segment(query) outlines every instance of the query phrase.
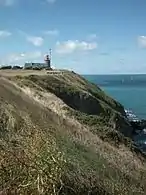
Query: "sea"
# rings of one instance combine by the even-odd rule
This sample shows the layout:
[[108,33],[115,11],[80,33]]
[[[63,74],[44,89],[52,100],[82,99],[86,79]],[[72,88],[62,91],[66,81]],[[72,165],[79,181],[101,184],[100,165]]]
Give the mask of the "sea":
[[[96,84],[110,96],[119,102],[124,106],[125,110],[129,110],[139,119],[146,119],[146,74],[132,75],[128,74],[126,75],[83,75],[86,79]],[[139,133],[137,136],[133,137],[133,139],[140,150],[146,154],[146,131],[144,128],[143,132]]]
[[146,74],[128,75],[129,74],[125,75],[83,75],[85,78],[92,82],[96,84],[110,96],[120,102],[125,108],[125,109],[130,110],[139,118],[142,119],[146,119]]

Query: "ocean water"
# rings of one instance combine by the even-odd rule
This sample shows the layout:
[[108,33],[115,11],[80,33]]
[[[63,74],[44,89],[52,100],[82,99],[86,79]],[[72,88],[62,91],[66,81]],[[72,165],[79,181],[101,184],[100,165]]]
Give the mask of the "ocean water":
[[106,93],[121,103],[125,108],[125,109],[129,109],[133,111],[134,114],[138,117],[142,119],[146,119],[146,75],[83,75],[85,78],[101,87]]

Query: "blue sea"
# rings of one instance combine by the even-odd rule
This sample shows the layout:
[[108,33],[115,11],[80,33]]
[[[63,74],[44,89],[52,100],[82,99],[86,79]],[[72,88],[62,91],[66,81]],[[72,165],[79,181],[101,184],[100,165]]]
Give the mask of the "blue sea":
[[[85,78],[101,87],[106,93],[121,103],[125,108],[125,109],[130,110],[140,119],[146,119],[146,74],[144,75],[84,75]],[[135,141],[140,150],[146,153],[146,131],[143,131],[138,135],[133,138]]]
[[142,75],[84,75],[85,78],[101,87],[106,93],[121,103],[125,108],[125,109],[129,109],[133,111],[134,114],[138,117],[142,119],[146,119],[146,77],[145,73],[144,75],[140,74]]

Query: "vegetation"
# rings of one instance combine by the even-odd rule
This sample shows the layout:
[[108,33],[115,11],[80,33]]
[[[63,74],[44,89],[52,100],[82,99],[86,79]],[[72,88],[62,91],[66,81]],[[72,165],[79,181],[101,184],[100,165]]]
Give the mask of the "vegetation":
[[120,144],[123,143],[131,149],[133,149],[132,140],[126,137],[116,129],[115,128],[114,123],[115,125],[114,121],[109,120],[111,119],[108,115],[107,117],[102,115],[96,116],[98,115],[90,115],[77,111],[71,109],[67,109],[70,116],[73,116],[83,124],[89,126],[91,131],[95,134],[99,136],[102,140],[109,142],[117,147],[119,147]]
[[19,66],[15,65],[17,66],[13,66],[12,69],[14,70],[18,69],[22,69],[24,67]]
[[146,193],[146,160],[129,149],[132,143],[130,139],[124,136],[124,129],[131,131],[129,125],[124,117],[124,109],[120,104],[113,100],[97,87],[76,74],[67,71],[62,75],[47,75],[39,76],[35,75],[27,76],[20,75],[1,79],[0,84],[0,185],[1,194],[28,194],[71,195],[90,195],[141,195]]
[[[65,160],[63,154],[59,151],[54,138],[44,132],[36,127],[31,126],[31,129],[28,128],[29,124],[24,124],[23,118],[19,118],[19,116],[17,116],[19,120],[15,120],[15,118],[8,118],[14,116],[12,115],[7,116],[4,112],[1,111],[0,130],[1,134],[0,139],[0,189],[3,193],[10,194],[46,194],[54,195],[58,194],[58,185],[62,186],[61,185],[61,177],[64,170]],[[12,129],[12,122],[14,126]],[[28,127],[25,129],[25,125]]]
[[12,66],[2,66],[1,65],[0,70],[7,70],[12,69]]
[[45,90],[54,94],[59,98],[63,100],[69,107],[73,109],[72,115],[79,115],[77,119],[85,117],[88,118],[87,120],[92,117],[96,120],[98,120],[97,125],[99,124],[99,121],[103,121],[100,124],[102,129],[103,123],[107,126],[111,127],[121,132],[126,136],[131,137],[133,132],[133,130],[130,126],[125,119],[125,114],[124,109],[122,105],[106,95],[101,89],[77,75],[69,72],[68,72],[63,75],[53,76],[54,75],[43,76],[31,75],[27,77],[21,77],[17,78],[18,85],[23,85],[34,88],[41,89]]
[[1,65],[0,70],[12,70],[10,69],[14,70],[21,69],[23,68],[21,66],[13,65],[15,66],[11,66],[7,65],[9,66],[2,66]]

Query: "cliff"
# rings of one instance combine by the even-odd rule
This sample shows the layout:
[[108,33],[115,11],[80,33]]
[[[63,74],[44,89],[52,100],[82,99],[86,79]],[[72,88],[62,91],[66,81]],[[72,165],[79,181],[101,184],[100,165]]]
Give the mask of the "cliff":
[[132,134],[132,129],[126,119],[124,109],[122,105],[106,95],[100,88],[73,72],[65,71],[57,74],[35,71],[26,71],[20,70],[15,72],[0,72],[0,148],[1,152],[0,163],[0,173],[1,177],[0,184],[0,190],[17,194],[56,194],[112,194],[119,195],[139,194],[143,194],[145,190],[146,167],[145,160],[132,151],[132,142],[130,138]]

